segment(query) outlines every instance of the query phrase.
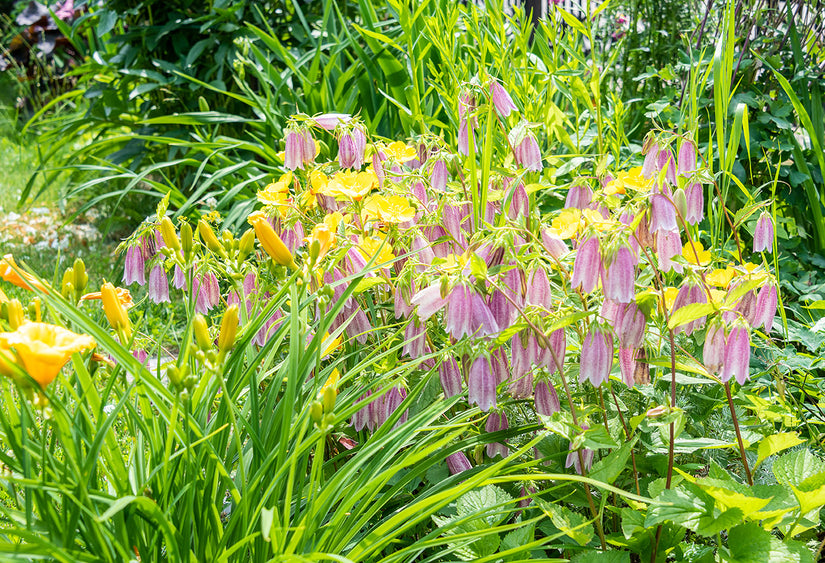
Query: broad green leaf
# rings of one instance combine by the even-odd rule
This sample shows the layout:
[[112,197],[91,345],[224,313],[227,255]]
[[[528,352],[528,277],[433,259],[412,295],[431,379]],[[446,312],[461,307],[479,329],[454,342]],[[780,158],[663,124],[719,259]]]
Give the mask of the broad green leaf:
[[769,503],[770,499],[764,499],[746,495],[723,487],[711,486],[702,486],[700,481],[699,486],[717,501],[717,506],[721,509],[738,509],[740,512],[740,519],[743,517],[749,517],[754,513],[759,511]]
[[571,559],[571,563],[630,563],[630,552],[617,550],[602,551],[582,551]]
[[495,508],[513,500],[512,496],[502,489],[493,485],[488,485],[479,489],[470,491],[459,498],[456,503],[456,510],[459,517],[477,514],[483,515],[490,526],[494,526],[501,522],[502,518],[507,515],[485,514],[489,511],[495,511]]
[[586,546],[593,537],[594,533],[593,527],[590,521],[583,516],[561,505],[552,504],[541,499],[536,499],[538,505],[545,514],[550,517],[552,522],[559,530],[582,546]]
[[729,562],[734,563],[757,563],[774,562],[778,563],[795,562],[803,563],[812,562],[810,551],[798,549],[800,544],[792,546],[784,543],[769,532],[763,529],[757,523],[745,523],[731,529],[728,534]]
[[594,480],[607,483],[612,484],[619,475],[625,469],[633,447],[638,440],[638,437],[634,437],[633,441],[627,442],[594,465],[587,475]]
[[809,450],[805,449],[786,454],[775,461],[772,467],[773,472],[778,482],[782,484],[789,484],[795,486],[800,486],[806,479],[817,474],[825,471],[825,463],[819,458],[814,455]]
[[649,506],[645,523],[645,527],[651,527],[667,521],[686,527],[699,534],[715,535],[718,531],[714,525],[719,516],[719,511],[715,509],[715,503],[713,498],[693,484],[684,483],[679,489],[665,489],[655,498],[653,503]]
[[668,328],[673,329],[688,323],[712,313],[716,309],[713,303],[695,303],[679,308],[670,318],[668,324]]
[[791,433],[785,433],[773,434],[759,441],[758,448],[758,457],[756,462],[754,468],[758,466],[763,461],[770,456],[800,444],[805,441],[800,439],[797,433],[793,432]]
[[805,479],[798,487],[791,485],[794,493],[800,505],[801,514],[806,514],[825,505],[825,471],[811,476]]
[[602,425],[598,425],[585,431],[583,435],[583,439],[582,446],[591,449],[614,448],[618,446],[617,444]]

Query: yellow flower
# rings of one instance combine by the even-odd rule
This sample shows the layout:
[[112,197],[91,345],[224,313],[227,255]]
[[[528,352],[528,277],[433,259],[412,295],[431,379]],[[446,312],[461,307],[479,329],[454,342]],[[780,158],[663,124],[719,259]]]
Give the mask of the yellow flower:
[[371,191],[378,182],[377,176],[371,171],[356,172],[347,170],[348,171],[341,171],[334,175],[321,190],[321,193],[340,199],[349,199],[355,201],[359,201]]
[[[129,290],[119,287],[115,287],[116,296],[121,305],[128,309],[134,305],[132,297]],[[93,300],[102,299],[102,295],[100,291],[86,294],[81,297],[81,300]]]
[[652,180],[648,180],[643,176],[641,167],[635,167],[627,171],[621,171],[617,172],[615,177],[605,186],[604,191],[605,195],[625,194],[628,190],[639,191],[646,191],[649,187]]
[[317,240],[318,246],[318,255],[315,260],[320,261],[336,243],[336,235],[338,226],[343,219],[341,213],[335,212],[327,215],[322,223],[316,224],[310,234],[306,239],[311,252],[314,244]]
[[701,242],[697,241],[693,242],[693,244],[685,244],[682,251],[682,255],[690,264],[705,266],[709,264],[711,260],[711,253],[709,250],[705,250]]
[[282,207],[288,206],[291,202],[289,195],[289,187],[292,181],[292,173],[288,172],[282,176],[278,181],[269,184],[264,189],[257,192],[257,198],[262,204],[266,205],[275,206],[282,215],[283,212]]
[[[340,347],[342,340],[340,336],[334,339],[330,339],[329,332],[326,332],[322,344],[325,345],[322,354],[322,358],[327,357]],[[334,386],[337,382],[338,378],[337,370],[334,370],[327,381],[323,384],[321,391],[326,387],[330,385]]]
[[404,163],[417,158],[418,154],[416,149],[408,146],[403,141],[395,141],[378,147],[388,158],[400,163]]
[[727,294],[727,292],[718,289],[710,288],[710,301],[714,303],[721,304],[724,300]]
[[756,264],[750,262],[746,262],[739,266],[745,270],[747,274],[751,274],[755,271],[760,268],[760,266]]
[[706,276],[706,281],[709,285],[717,287],[727,288],[731,282],[733,278],[737,273],[734,267],[728,266],[724,269],[715,269]]
[[564,209],[552,220],[551,226],[561,239],[569,239],[576,235],[579,229],[581,218],[581,213],[579,209],[572,208]]
[[376,195],[369,198],[365,204],[364,208],[368,216],[372,218],[378,218],[383,221],[389,223],[403,223],[409,221],[415,217],[416,209],[410,205],[409,201],[401,196],[393,195],[386,197],[380,195]]
[[[333,369],[325,383],[321,386],[320,393],[323,394],[324,389],[331,386],[334,388],[337,384],[340,378],[340,373],[337,368],[333,368]],[[340,345],[341,341],[340,337],[334,340],[336,347]],[[326,332],[326,337],[330,336]]]
[[664,303],[667,311],[671,311],[679,290],[675,287],[666,287],[664,290]]
[[255,231],[257,237],[264,249],[276,263],[286,266],[296,267],[291,253],[277,234],[264,213],[258,211],[253,213],[248,217],[248,221]]
[[93,338],[87,335],[76,334],[59,326],[42,323],[28,323],[19,327],[14,333],[0,333],[0,372],[7,376],[11,373],[10,363],[16,363],[44,388],[55,379],[60,370],[75,352],[93,349],[96,344]]
[[12,255],[8,254],[3,257],[0,261],[0,278],[12,284],[27,290],[32,290],[33,286],[41,291],[48,293],[47,288],[31,275],[24,271],[16,264]]
[[131,337],[131,326],[126,309],[121,302],[118,294],[114,286],[110,282],[105,282],[101,287],[101,296],[104,312],[110,324],[114,330],[118,331],[122,330],[127,339]]
[[373,237],[361,238],[359,246],[360,251],[368,262],[375,256],[375,264],[384,264],[395,260],[395,256],[392,251],[392,246],[388,243],[384,244],[385,238]]

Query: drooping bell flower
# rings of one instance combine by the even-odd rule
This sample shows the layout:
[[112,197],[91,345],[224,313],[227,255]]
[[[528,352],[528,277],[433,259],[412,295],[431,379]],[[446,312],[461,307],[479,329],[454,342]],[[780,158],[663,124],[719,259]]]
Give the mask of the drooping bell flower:
[[542,229],[541,234],[542,244],[549,255],[556,259],[560,258],[569,252],[569,249],[564,241],[559,236],[549,229]]
[[462,229],[462,223],[466,217],[462,209],[458,207],[450,205],[445,205],[443,211],[443,218],[444,226],[449,233],[458,244],[463,248],[467,246],[466,238]]
[[[386,420],[387,411],[385,404],[388,395],[385,392],[384,394],[373,400],[367,407],[368,414],[367,427],[371,432],[381,427]],[[374,394],[380,394],[384,389],[378,389]]]
[[305,165],[314,163],[317,155],[317,150],[312,133],[309,129],[306,129],[302,132],[301,137],[303,144],[302,154],[303,158],[303,163]]
[[508,215],[511,220],[515,220],[519,217],[529,216],[529,198],[524,185],[522,182],[518,182],[513,189]]
[[141,286],[146,284],[145,271],[145,261],[141,246],[134,245],[127,248],[124,269],[123,281],[125,285],[130,285],[137,282]]
[[474,360],[470,368],[468,378],[468,400],[470,404],[476,404],[482,411],[486,412],[496,406],[496,390],[495,379],[490,366],[490,360],[484,356],[480,356]]
[[646,148],[646,153],[643,149],[645,156],[641,171],[643,176],[647,179],[652,178],[655,173],[658,172],[658,166],[659,144],[654,141]]
[[635,300],[629,303],[620,307],[620,311],[615,325],[614,325],[621,347],[630,348],[638,348],[642,346],[644,339],[644,333],[646,326],[646,320],[644,315],[635,302]]
[[474,303],[472,290],[466,285],[459,283],[452,290],[448,298],[448,302],[445,328],[450,335],[457,339],[473,334],[473,309]]
[[685,177],[689,177],[696,170],[697,156],[697,150],[694,142],[686,139],[687,140],[683,140],[679,148],[678,157],[678,174]]
[[[390,418],[400,406],[407,396],[407,391],[402,385],[394,385],[384,397],[384,405],[385,411],[382,423]],[[408,410],[405,410],[400,417],[393,428],[397,428],[406,422],[408,417]]]
[[[491,412],[488,416],[485,425],[486,432],[491,433],[506,430],[509,428],[508,420],[504,412]],[[496,442],[487,444],[486,450],[488,457],[492,458],[498,455],[505,459],[509,454],[509,448],[504,444]]]
[[514,160],[517,165],[526,170],[531,171],[541,171],[543,167],[541,152],[536,138],[532,132],[527,132],[522,139],[514,148]]
[[566,352],[566,334],[564,328],[560,328],[551,333],[549,337],[549,348],[545,350],[540,351],[538,360],[542,366],[548,368],[551,374],[557,371],[563,371]]
[[[707,303],[707,299],[705,293],[700,285],[690,281],[688,281],[681,286],[673,303],[672,309],[672,313],[676,313],[680,308],[693,304],[700,304]],[[674,328],[674,333],[678,334],[683,331],[688,335],[701,328],[705,324],[706,317],[703,316],[684,324],[679,325]]]
[[383,162],[386,158],[381,150],[376,150],[373,154],[372,158],[373,170],[378,180],[379,188],[384,189],[385,172]]
[[613,359],[613,337],[611,333],[603,329],[594,323],[586,336],[581,348],[581,355],[579,379],[579,384],[589,380],[594,387],[598,387],[608,379]]
[[774,230],[773,221],[770,214],[763,211],[758,220],[755,228],[753,242],[753,252],[767,252],[772,253],[773,248]]
[[741,386],[749,377],[750,343],[749,333],[749,329],[745,322],[741,319],[737,319],[733,324],[726,340],[722,370],[720,377],[723,383],[727,383],[733,376]]
[[511,380],[511,375],[506,353],[502,347],[498,347],[490,356],[491,369],[496,385],[506,382]]
[[[369,410],[367,406],[363,406],[353,414],[351,420],[351,424],[358,433],[366,427],[369,419]],[[356,404],[365,403],[371,394],[369,390],[356,401]]]
[[685,189],[686,207],[685,220],[688,224],[695,225],[702,221],[704,217],[704,190],[701,184],[695,182],[688,185]]
[[666,181],[672,186],[677,186],[676,176],[677,172],[676,163],[669,148],[666,147],[660,151],[657,159],[658,161],[658,170],[666,170]]
[[451,356],[444,359],[438,367],[440,381],[446,397],[450,397],[461,393],[463,381],[458,364],[454,358]]
[[511,375],[514,380],[522,379],[531,371],[533,362],[535,361],[535,352],[536,348],[530,345],[530,338],[534,337],[531,335],[523,339],[521,334],[515,334],[511,340]]
[[481,296],[473,292],[472,295],[472,322],[471,326],[472,332],[481,337],[491,335],[499,332],[499,327],[489,307]]
[[492,79],[490,83],[490,92],[493,104],[498,114],[502,117],[507,118],[512,111],[516,111],[517,109],[511,97],[504,87],[496,80]]
[[208,272],[199,276],[195,276],[193,283],[193,288],[192,292],[196,299],[195,310],[197,313],[206,314],[220,302],[220,291],[217,278],[214,273]]
[[679,232],[674,230],[661,232],[657,236],[657,249],[659,268],[662,272],[667,272],[672,269],[678,273],[682,273],[684,269],[682,264],[672,260],[676,256],[681,256],[683,247]]
[[457,452],[447,456],[446,461],[448,469],[451,475],[455,475],[462,472],[472,469],[472,465],[466,455],[462,452]]
[[352,119],[351,115],[342,113],[327,113],[320,115],[313,118],[313,122],[318,126],[327,131],[331,132],[340,124],[346,124]]
[[469,149],[470,137],[472,137],[472,141],[475,148],[476,144],[473,128],[468,123],[468,119],[461,119],[459,125],[457,144],[458,153],[469,157]]
[[528,277],[527,288],[525,299],[526,303],[534,306],[548,308],[552,299],[550,283],[544,268],[537,267],[530,272]]
[[725,345],[726,339],[724,322],[720,319],[716,319],[710,323],[706,332],[703,350],[703,363],[710,374],[719,374],[724,362]]
[[626,246],[622,245],[615,252],[611,258],[605,269],[602,270],[602,285],[606,297],[618,303],[629,303],[634,299],[635,293],[635,271],[636,259],[631,249]]
[[[754,291],[749,291],[740,297],[733,311],[740,313],[747,321],[752,326],[757,326],[756,321],[756,317],[757,293]],[[729,290],[729,294],[736,290],[736,285],[732,285]],[[735,316],[729,317],[732,321]]]
[[630,348],[620,347],[618,353],[618,358],[622,379],[622,380],[628,388],[633,388],[635,381],[634,375],[636,370],[636,362],[637,348]]
[[758,294],[754,316],[754,327],[763,326],[766,334],[770,333],[774,318],[776,314],[778,303],[777,287],[770,281],[760,289]]
[[[579,475],[584,475],[583,470],[588,471],[592,465],[595,453],[593,450],[585,448],[581,450],[581,459],[577,450],[572,450],[572,441],[570,444],[570,450],[565,463],[565,468],[573,467]],[[588,425],[582,424],[582,430],[586,430],[590,429]],[[581,466],[581,461],[584,461],[584,467]]]
[[264,322],[252,340],[252,343],[261,347],[265,346],[270,339],[274,336],[281,326],[283,322],[283,312],[279,309],[274,311],[272,315]]
[[366,135],[361,125],[357,125],[349,131],[344,132],[339,139],[339,150],[338,157],[339,163],[342,168],[360,168],[364,161],[364,155],[366,147]]
[[576,254],[571,282],[573,289],[580,288],[586,293],[592,292],[596,287],[602,267],[602,262],[598,236],[592,235],[578,247],[577,254]]
[[560,412],[561,408],[559,397],[554,386],[547,380],[541,380],[536,385],[535,389],[534,402],[535,408],[537,413],[544,416],[550,416],[556,412]]
[[670,232],[677,231],[678,226],[677,222],[675,206],[667,195],[661,194],[653,194],[650,198],[651,205],[650,210],[650,225],[649,229],[651,233],[656,233],[664,231]]
[[285,167],[290,170],[303,169],[304,159],[303,153],[304,149],[304,144],[302,135],[298,130],[291,129],[287,131],[285,139],[285,152],[284,150]]
[[170,302],[167,276],[162,264],[156,264],[150,272],[148,291],[148,297],[152,302],[157,303]]
[[430,184],[433,189],[441,192],[445,191],[448,179],[448,170],[445,161],[442,159],[434,159],[431,167],[430,176]]
[[588,209],[593,199],[593,193],[589,185],[584,184],[582,185],[575,185],[569,188],[564,207],[567,208]]
[[517,317],[518,311],[504,293],[498,290],[494,290],[491,296],[489,308],[492,315],[499,327],[510,327]]
[[419,324],[416,320],[411,320],[406,326],[404,334],[404,344],[402,350],[402,356],[406,354],[410,356],[410,358],[415,359],[425,355],[427,346],[426,339],[426,326],[422,323]]
[[528,398],[533,392],[533,380],[534,382],[533,371],[529,370],[517,377],[514,373],[510,381],[508,390],[514,398]]

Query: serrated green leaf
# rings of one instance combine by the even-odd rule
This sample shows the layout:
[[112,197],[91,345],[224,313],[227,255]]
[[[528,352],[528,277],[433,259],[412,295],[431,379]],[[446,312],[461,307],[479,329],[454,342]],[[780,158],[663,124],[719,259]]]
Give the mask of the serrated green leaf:
[[768,436],[759,441],[758,448],[758,457],[756,462],[754,468],[760,464],[768,457],[800,444],[805,441],[800,439],[797,433],[793,432],[791,433],[781,433]]
[[552,522],[559,530],[582,546],[587,545],[593,537],[594,533],[593,527],[590,521],[583,516],[561,505],[552,504],[541,499],[536,499],[538,505],[545,514],[550,517]]
[[613,550],[603,551],[597,551],[593,550],[580,552],[571,559],[571,563],[630,563],[630,552],[626,551]]
[[747,523],[735,527],[730,530],[728,536],[728,545],[730,556],[726,559],[732,563],[757,563],[774,562],[778,563],[795,562],[802,563],[812,561],[811,555],[809,551],[805,555],[805,550],[799,550],[798,544],[794,546],[790,546],[784,543],[756,523]]
[[825,471],[811,476],[805,479],[798,487],[791,485],[793,491],[800,506],[801,513],[804,514],[820,508],[825,505]]
[[789,484],[795,486],[799,486],[807,479],[812,476],[825,471],[825,463],[819,458],[812,454],[808,449],[797,451],[784,455],[775,461],[772,467],[773,472],[778,482],[782,484]]
[[583,436],[582,446],[593,450],[605,448],[616,448],[618,445],[603,426],[599,425],[585,431],[582,436]]
[[588,474],[589,477],[597,481],[612,484],[625,468],[633,447],[639,439],[637,435],[631,442],[627,442],[604,458],[592,466]]
[[490,511],[495,511],[495,507],[500,507],[504,504],[513,501],[512,496],[502,489],[493,485],[489,485],[479,489],[473,490],[461,496],[456,503],[456,510],[459,517],[467,516],[477,514],[483,516],[490,526],[498,525],[506,515],[490,514],[486,513]]

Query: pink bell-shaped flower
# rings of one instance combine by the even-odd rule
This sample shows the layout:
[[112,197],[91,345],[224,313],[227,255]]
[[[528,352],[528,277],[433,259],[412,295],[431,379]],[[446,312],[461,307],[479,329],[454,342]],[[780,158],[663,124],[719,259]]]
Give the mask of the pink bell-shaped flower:
[[426,326],[422,323],[419,324],[416,320],[411,320],[407,325],[405,329],[404,336],[405,341],[402,350],[402,356],[406,354],[413,359],[418,358],[426,354]]
[[148,298],[155,303],[170,302],[167,276],[162,264],[156,264],[150,272],[148,290]]
[[[488,416],[485,425],[486,432],[491,433],[506,430],[509,428],[508,420],[504,412],[491,412]],[[487,455],[492,458],[498,455],[505,459],[509,454],[509,449],[506,445],[496,442],[487,444]]]
[[458,364],[454,358],[451,356],[444,359],[438,367],[440,381],[446,397],[450,397],[461,393],[463,381]]
[[677,231],[677,225],[676,210],[673,203],[667,195],[657,193],[650,196],[650,201],[651,205],[650,212],[650,227],[649,229],[651,233],[656,233],[664,231]]
[[534,403],[536,411],[539,415],[549,416],[556,412],[560,411],[561,407],[559,398],[555,388],[549,380],[540,380],[535,387]]
[[[672,312],[675,313],[680,309],[691,304],[700,304],[707,303],[707,299],[705,293],[700,285],[690,281],[688,281],[681,286],[673,303]],[[676,334],[683,332],[688,335],[701,328],[705,324],[706,317],[702,316],[690,322],[676,326],[674,330]]]
[[754,327],[763,326],[766,334],[770,333],[775,315],[777,310],[778,300],[777,288],[771,281],[762,287],[758,294],[756,302],[756,308],[754,316]]
[[430,181],[431,187],[435,190],[443,192],[446,188],[448,179],[448,170],[445,161],[442,159],[434,159],[431,167],[430,176]]
[[421,290],[412,297],[411,305],[418,308],[417,313],[419,319],[426,320],[441,309],[448,303],[448,299],[442,298],[440,284],[434,284]]
[[473,291],[467,286],[460,283],[453,288],[449,296],[447,311],[445,328],[450,335],[457,339],[473,334]]
[[[572,441],[570,444],[570,450],[565,463],[565,467],[568,468],[573,467],[579,475],[583,475],[583,471],[588,471],[592,465],[595,453],[593,450],[585,448],[581,450],[581,459],[577,450],[572,450]],[[588,430],[590,426],[582,424],[582,430]],[[584,467],[581,466],[580,460],[584,461]]]
[[618,351],[618,359],[622,380],[628,388],[632,388],[636,382],[634,377],[636,366],[637,348],[630,348],[620,347]]
[[564,207],[567,208],[588,209],[594,196],[592,190],[588,185],[585,184],[581,185],[575,185],[569,188]]
[[662,272],[667,272],[672,269],[681,274],[684,270],[683,265],[671,259],[682,254],[683,247],[679,232],[674,230],[661,232],[657,235],[657,249],[659,268]]
[[696,170],[697,156],[697,150],[694,142],[686,139],[687,140],[683,140],[679,148],[678,157],[678,174],[683,176],[688,177]]
[[614,328],[620,343],[620,347],[631,348],[638,348],[642,346],[644,339],[644,333],[646,326],[646,320],[644,315],[635,302],[634,300],[625,305],[619,305],[619,311]]
[[472,469],[472,465],[466,455],[462,452],[456,452],[446,457],[447,466],[451,476]]
[[598,281],[600,272],[602,269],[602,260],[600,251],[599,240],[597,236],[591,235],[588,239],[584,241],[578,249],[576,254],[571,282],[573,289],[580,288],[586,293],[592,292],[595,288]]
[[610,262],[602,272],[602,286],[606,297],[619,303],[629,303],[634,299],[635,293],[635,271],[636,259],[630,248],[622,245],[614,253]]
[[690,184],[685,188],[686,208],[685,220],[688,224],[695,225],[702,221],[704,217],[704,190],[701,184],[695,182]]
[[496,406],[496,388],[495,379],[490,366],[490,360],[484,356],[480,356],[474,360],[470,368],[468,378],[468,400],[470,404],[476,404],[482,411],[486,412]]
[[741,386],[749,377],[750,344],[749,329],[743,319],[737,319],[733,324],[726,340],[724,352],[724,357],[721,378],[722,382],[726,384],[733,376]]
[[535,306],[547,308],[550,304],[552,299],[550,283],[545,270],[540,267],[536,267],[529,274],[525,299],[527,304]]
[[304,161],[304,143],[302,135],[299,131],[292,129],[287,131],[285,139],[284,163],[286,168],[290,170],[303,169]]
[[581,347],[581,355],[579,379],[580,384],[589,380],[594,387],[598,387],[609,378],[613,360],[613,335],[593,323]]
[[127,286],[137,282],[141,286],[146,284],[145,271],[145,259],[142,251],[141,246],[136,245],[127,247],[124,269],[123,281]]
[[514,159],[516,164],[522,168],[529,171],[541,171],[543,167],[541,152],[536,138],[531,132],[527,132],[521,141],[514,148]]
[[364,161],[364,155],[366,147],[366,136],[364,130],[359,124],[352,128],[352,129],[341,134],[339,141],[339,151],[338,155],[339,165],[343,168],[360,168]]
[[[385,411],[382,423],[395,413],[408,395],[406,390],[402,385],[397,385],[392,387],[388,393],[384,397],[384,407]],[[406,422],[408,417],[408,410],[405,410],[400,417],[394,426],[395,429]]]
[[569,249],[564,241],[557,235],[548,229],[542,229],[541,234],[542,244],[549,255],[556,259],[558,259],[568,253]]
[[493,79],[490,83],[490,92],[493,104],[498,114],[502,117],[508,117],[511,112],[518,110],[508,92],[506,90],[497,80]]
[[703,363],[710,374],[718,374],[724,363],[725,345],[726,339],[724,322],[720,319],[716,319],[709,324],[706,332],[703,350]]
[[754,232],[753,245],[753,252],[767,252],[771,253],[773,249],[774,229],[773,221],[769,213],[763,211],[759,218]]

